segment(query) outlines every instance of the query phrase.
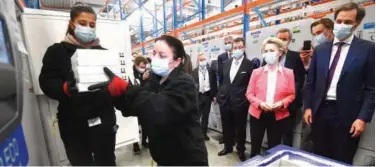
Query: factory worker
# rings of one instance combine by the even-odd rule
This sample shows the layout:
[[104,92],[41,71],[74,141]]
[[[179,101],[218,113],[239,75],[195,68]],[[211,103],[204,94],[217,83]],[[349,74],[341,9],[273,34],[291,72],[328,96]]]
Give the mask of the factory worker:
[[66,36],[62,42],[53,44],[47,49],[43,59],[43,64],[39,78],[40,86],[46,96],[59,102],[57,117],[60,131],[60,135],[65,147],[66,153],[71,165],[76,166],[115,166],[115,141],[117,128],[114,108],[111,103],[107,92],[87,92],[79,93],[75,83],[74,74],[71,67],[71,56],[75,53],[76,49],[104,49],[99,43],[99,39],[96,38],[96,13],[92,8],[82,3],[78,3],[70,10],[70,19]]
[[138,116],[138,117],[148,133],[150,153],[155,162],[160,166],[208,166],[208,156],[199,120],[197,92],[193,78],[188,74],[184,72],[182,61],[186,55],[182,42],[176,38],[168,35],[164,35],[156,39],[152,59],[152,74],[150,79],[145,86],[129,86],[128,82],[113,74],[109,69],[105,68],[105,72],[111,81],[90,86],[90,90],[101,89],[108,92],[112,96],[116,108],[120,110],[124,116]]

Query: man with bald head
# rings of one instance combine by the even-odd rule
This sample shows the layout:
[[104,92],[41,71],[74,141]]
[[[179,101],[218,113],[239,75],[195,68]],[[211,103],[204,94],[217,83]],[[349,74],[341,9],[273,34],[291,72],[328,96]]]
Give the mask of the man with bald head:
[[200,53],[197,61],[198,67],[196,68],[192,71],[192,75],[195,81],[199,97],[199,110],[201,118],[201,124],[204,137],[205,140],[209,140],[209,137],[207,136],[208,122],[210,110],[212,102],[216,102],[217,88],[216,75],[214,71],[212,70],[208,64],[208,60],[206,56],[202,53]]

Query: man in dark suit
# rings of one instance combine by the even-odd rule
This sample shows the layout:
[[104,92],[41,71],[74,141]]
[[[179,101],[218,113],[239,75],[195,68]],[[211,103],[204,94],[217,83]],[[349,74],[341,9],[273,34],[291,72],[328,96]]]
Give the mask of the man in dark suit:
[[207,61],[207,60],[206,56],[202,53],[198,55],[198,67],[193,70],[192,75],[196,83],[197,88],[198,92],[199,104],[199,110],[201,117],[201,124],[204,137],[204,139],[208,141],[209,137],[207,136],[208,122],[212,101],[216,103],[217,87],[216,75],[215,73],[210,67]]
[[[290,104],[288,108],[289,108],[290,115],[287,119],[286,123],[285,132],[283,136],[283,141],[282,141],[284,145],[291,146],[293,145],[293,130],[296,124],[296,120],[298,116],[299,113],[301,113],[302,99],[302,93],[301,91],[303,87],[305,80],[305,75],[306,71],[300,57],[300,53],[293,51],[289,50],[286,54],[281,57],[280,65],[287,68],[292,69],[294,73],[296,97],[294,101]],[[290,30],[288,29],[282,28],[277,32],[276,37],[282,40],[286,45],[287,47],[291,42],[292,38],[292,34]],[[266,64],[264,60],[263,62],[263,66]]]
[[233,58],[224,62],[223,67],[221,74],[223,79],[220,88],[217,98],[224,121],[222,122],[224,129],[223,128],[224,142],[224,149],[217,154],[220,156],[222,156],[232,152],[235,135],[236,130],[237,148],[238,153],[240,161],[245,161],[245,154],[244,156],[245,147],[246,129],[249,103],[245,96],[245,95],[251,74],[254,68],[252,62],[246,58],[245,51],[245,42],[243,38],[236,38],[233,42],[233,50],[232,54]]
[[351,164],[358,146],[360,135],[364,130],[367,122],[370,122],[373,116],[375,108],[375,44],[371,42],[360,39],[354,36],[354,31],[360,24],[365,15],[365,10],[354,3],[348,3],[336,10],[335,17],[335,23],[333,32],[335,36],[334,41],[328,41],[316,47],[313,53],[307,81],[305,99],[305,112],[304,119],[307,124],[311,124],[314,153]]
[[[221,76],[222,76],[221,74],[223,66],[223,63],[227,60],[233,58],[231,57],[232,45],[233,40],[232,36],[227,36],[224,40],[225,47],[224,45],[225,52],[219,55],[217,59],[217,72],[219,84],[220,87],[221,85],[223,80]],[[222,132],[224,128],[223,125],[224,119],[223,121],[223,116],[221,115],[222,128]],[[224,142],[223,138],[222,137],[219,141],[219,144],[223,144]]]

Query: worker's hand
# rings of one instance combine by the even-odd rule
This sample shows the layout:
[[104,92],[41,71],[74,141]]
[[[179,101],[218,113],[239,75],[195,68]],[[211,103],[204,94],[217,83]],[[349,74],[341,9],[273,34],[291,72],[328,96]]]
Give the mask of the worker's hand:
[[310,109],[306,109],[304,115],[304,119],[305,123],[309,125],[312,124],[312,110]]
[[280,101],[275,103],[271,106],[272,108],[272,110],[277,110],[282,108],[283,106],[284,108],[284,105],[282,101]]
[[309,63],[309,59],[311,58],[313,54],[313,50],[301,50],[300,55],[302,61],[304,65],[307,65]]
[[263,101],[260,105],[260,107],[263,111],[267,112],[272,110],[272,107],[264,102]]
[[65,82],[63,85],[63,88],[64,92],[67,96],[71,96],[77,93],[78,91],[78,89],[76,85],[76,81],[74,78],[73,80]]
[[143,74],[143,80],[145,80],[149,79],[150,75],[150,73],[147,69]]
[[366,125],[364,121],[360,119],[358,119],[354,121],[352,125],[350,131],[350,135],[351,133],[353,138],[354,138],[359,136],[365,129]]
[[110,94],[112,96],[119,96],[123,94],[126,90],[128,87],[129,83],[125,80],[122,79],[114,74],[111,70],[106,67],[104,67],[104,73],[109,77],[109,81],[96,84],[89,86],[88,90],[107,90]]

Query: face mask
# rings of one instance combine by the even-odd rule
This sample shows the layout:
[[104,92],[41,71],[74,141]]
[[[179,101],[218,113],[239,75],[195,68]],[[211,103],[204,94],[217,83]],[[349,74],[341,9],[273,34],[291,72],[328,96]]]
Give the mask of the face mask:
[[169,68],[169,61],[166,59],[164,59],[154,58],[152,61],[151,67],[153,72],[154,73],[159,76],[162,76],[163,77],[168,75],[170,71]]
[[274,65],[278,62],[278,58],[277,56],[278,52],[266,52],[268,53],[264,53],[263,55],[265,62],[269,65]]
[[232,54],[233,58],[238,59],[242,56],[243,56],[243,51],[240,49],[235,50],[233,52],[233,56]]
[[86,44],[91,42],[95,40],[96,38],[96,33],[94,28],[78,25],[75,25],[75,31],[74,29],[75,36],[79,41]]
[[347,37],[351,35],[351,30],[353,26],[354,25],[340,24],[335,23],[333,31],[334,35],[339,39],[342,39]]
[[226,44],[225,46],[225,50],[228,51],[232,50],[232,44]]
[[321,44],[327,42],[325,41],[329,41],[329,39],[323,34],[325,33],[321,33],[321,34],[317,36],[314,38],[315,42],[316,47],[317,46]]
[[205,61],[200,61],[199,64],[199,66],[204,67],[206,66],[207,62]]
[[138,72],[143,73],[144,73],[146,69],[144,68],[137,68]]

